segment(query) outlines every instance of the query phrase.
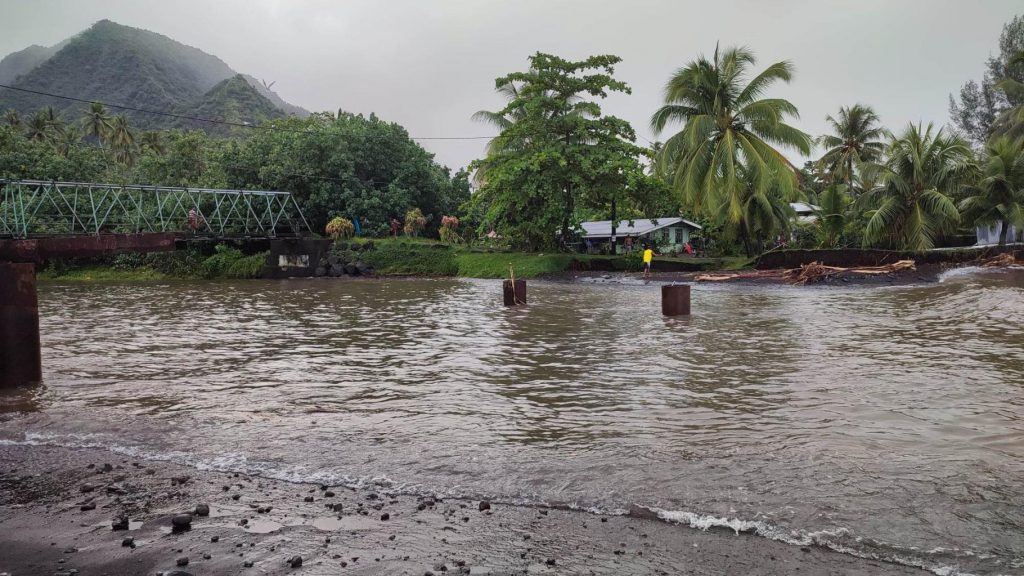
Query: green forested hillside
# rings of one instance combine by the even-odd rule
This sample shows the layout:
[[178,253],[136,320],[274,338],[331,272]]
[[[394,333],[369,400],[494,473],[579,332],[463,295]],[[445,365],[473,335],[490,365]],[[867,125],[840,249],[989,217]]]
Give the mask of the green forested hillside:
[[51,57],[59,50],[59,46],[45,47],[38,45],[32,45],[22,50],[9,54],[0,60],[0,84],[8,84],[14,82],[17,78],[30,71]]
[[[265,107],[281,108],[260,95],[258,89],[244,90],[234,82],[224,88],[220,84],[238,75],[219,58],[156,33],[102,20],[83,32],[52,48],[34,47],[13,54],[3,60],[0,72],[3,82],[16,87],[139,108],[199,116],[204,116],[220,109],[238,118],[253,119],[278,117]],[[10,90],[0,89],[0,110],[13,109],[26,116],[46,106],[51,106],[67,118],[78,118],[87,105],[71,101]],[[180,121],[145,113],[125,111],[133,125],[146,128],[180,127]],[[192,108],[197,105],[203,106],[203,114]],[[236,94],[242,100],[228,102]],[[198,127],[209,130],[210,124]]]
[[[233,123],[247,123],[253,125],[261,124],[265,121],[286,116],[285,112],[275,106],[272,102],[262,95],[241,75],[236,75],[217,84],[208,92],[195,101],[178,108],[175,113],[206,119],[215,119]],[[210,133],[225,135],[238,133],[246,128],[198,121],[180,120],[180,127],[202,129]]]

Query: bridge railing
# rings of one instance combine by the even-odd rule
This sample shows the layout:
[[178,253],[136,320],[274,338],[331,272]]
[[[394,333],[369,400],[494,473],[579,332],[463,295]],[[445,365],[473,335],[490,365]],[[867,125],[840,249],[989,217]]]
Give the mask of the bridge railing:
[[27,180],[0,180],[0,236],[19,238],[37,236],[99,234],[109,232],[177,232],[187,235],[218,237],[274,237],[311,235],[311,230],[293,196],[288,192],[220,189]]

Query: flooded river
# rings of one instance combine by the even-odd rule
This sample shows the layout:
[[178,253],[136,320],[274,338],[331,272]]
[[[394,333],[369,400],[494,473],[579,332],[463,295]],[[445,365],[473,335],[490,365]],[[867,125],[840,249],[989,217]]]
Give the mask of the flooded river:
[[1024,573],[1024,271],[954,274],[937,284],[890,288],[835,287],[695,286],[691,318],[668,320],[660,316],[658,285],[530,282],[528,307],[503,309],[498,282],[463,280],[330,281],[324,280],[63,285],[46,283],[40,288],[45,386],[28,399],[8,400],[0,422],[1,441],[101,447],[131,455],[292,480],[379,485],[395,491],[490,498],[506,502],[562,503],[604,513],[626,512],[633,504],[654,508],[664,519],[698,527],[726,526],[801,545],[819,544],[852,554],[882,557],[943,573],[1014,574]]

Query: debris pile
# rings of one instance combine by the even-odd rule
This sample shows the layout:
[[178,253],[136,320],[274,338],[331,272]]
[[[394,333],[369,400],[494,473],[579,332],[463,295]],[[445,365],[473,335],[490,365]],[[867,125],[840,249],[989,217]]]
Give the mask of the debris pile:
[[901,260],[890,264],[875,266],[846,268],[844,267],[826,266],[816,261],[793,269],[756,271],[731,274],[709,274],[697,276],[696,281],[728,281],[732,280],[772,278],[785,280],[795,284],[804,284],[824,281],[847,273],[854,274],[876,275],[889,274],[916,269],[915,260]]

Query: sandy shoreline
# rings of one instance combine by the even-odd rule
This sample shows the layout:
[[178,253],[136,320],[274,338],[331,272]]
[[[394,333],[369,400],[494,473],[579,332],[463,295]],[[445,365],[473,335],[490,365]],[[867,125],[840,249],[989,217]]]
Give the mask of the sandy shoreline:
[[[727,531],[702,531],[635,516],[601,516],[577,511],[494,504],[482,511],[481,502],[448,500],[433,503],[414,496],[394,496],[370,490],[300,484],[227,473],[203,471],[168,463],[133,460],[107,451],[36,446],[1,445],[0,454],[0,574],[166,574],[220,575],[237,574],[709,574],[924,574],[921,570],[839,554],[819,547],[799,547]],[[201,503],[210,506],[210,516],[193,516],[190,531],[172,533],[172,517],[193,510]],[[131,530],[112,530],[112,520],[129,518]],[[293,568],[288,561],[301,555],[302,566]],[[189,564],[178,568],[177,560],[186,558]]]

